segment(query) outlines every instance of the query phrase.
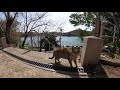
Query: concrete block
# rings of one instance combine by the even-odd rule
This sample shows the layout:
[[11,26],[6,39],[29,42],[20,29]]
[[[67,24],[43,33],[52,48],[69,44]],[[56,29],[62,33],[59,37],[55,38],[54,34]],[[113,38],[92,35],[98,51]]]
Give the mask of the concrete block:
[[87,67],[89,64],[89,66],[93,66],[97,65],[100,57],[100,55],[102,48],[103,44],[103,40],[97,37],[93,36],[87,36],[89,37],[84,37],[83,45],[81,55],[81,63],[83,67]]

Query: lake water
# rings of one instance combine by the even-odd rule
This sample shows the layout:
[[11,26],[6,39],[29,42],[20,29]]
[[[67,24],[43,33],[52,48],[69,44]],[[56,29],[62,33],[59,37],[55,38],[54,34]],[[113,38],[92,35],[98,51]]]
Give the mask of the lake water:
[[[64,46],[82,46],[82,42],[80,37],[74,36],[69,36],[71,37],[65,36],[61,36],[61,45]],[[38,37],[36,36],[32,39],[34,39],[33,42],[34,44],[34,42],[37,43],[32,46],[38,46],[38,42],[36,41],[38,41]],[[31,44],[31,40],[29,36],[26,41],[26,45],[27,43],[29,47]],[[58,37],[55,39],[59,41],[60,40],[60,36],[56,36]],[[22,36],[21,40],[22,42],[24,38]],[[59,42],[58,44],[60,44]]]
[[[65,36],[61,36],[61,45],[64,46],[64,45],[67,46],[81,46],[81,38],[76,36],[70,36],[72,37]],[[57,36],[56,40],[59,40],[60,38],[60,36]]]

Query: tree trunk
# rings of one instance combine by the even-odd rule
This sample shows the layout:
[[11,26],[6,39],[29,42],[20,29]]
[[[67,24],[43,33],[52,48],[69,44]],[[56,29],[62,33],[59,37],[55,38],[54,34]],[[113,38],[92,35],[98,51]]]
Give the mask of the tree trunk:
[[2,29],[0,27],[0,39],[2,36]]
[[22,44],[22,48],[24,48],[25,43],[28,36],[28,34],[25,34],[25,36]]
[[33,43],[32,34],[31,37],[31,50],[33,50]]
[[6,40],[7,44],[10,44],[11,42],[10,31],[10,27],[7,27],[6,30],[5,34],[6,36]]
[[39,52],[43,51],[42,50],[43,39],[41,39],[40,42],[40,47]]
[[7,44],[11,44],[11,32],[10,34],[12,24],[13,22],[13,18],[8,18],[6,24],[6,31],[5,29],[6,40]]

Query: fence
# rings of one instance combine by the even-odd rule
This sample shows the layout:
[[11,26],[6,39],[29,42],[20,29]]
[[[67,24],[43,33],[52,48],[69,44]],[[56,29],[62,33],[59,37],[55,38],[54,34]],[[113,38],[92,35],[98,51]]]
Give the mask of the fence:
[[[112,42],[115,42],[116,38],[117,38],[116,35],[117,32],[116,25],[107,20],[102,16],[100,16],[101,25],[100,28],[101,26],[100,31],[100,38],[112,38]],[[104,34],[102,33],[106,30],[105,29],[109,31],[112,31],[114,33],[112,34],[114,35],[110,36],[106,34]],[[104,26],[104,22],[106,22],[113,26],[113,29],[108,28]]]

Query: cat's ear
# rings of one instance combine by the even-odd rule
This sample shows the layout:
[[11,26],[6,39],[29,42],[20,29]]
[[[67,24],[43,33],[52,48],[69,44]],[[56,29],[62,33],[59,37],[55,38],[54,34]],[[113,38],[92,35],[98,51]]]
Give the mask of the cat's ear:
[[81,49],[79,45],[78,48],[79,49]]
[[73,45],[72,47],[72,51],[73,51],[75,47]]

